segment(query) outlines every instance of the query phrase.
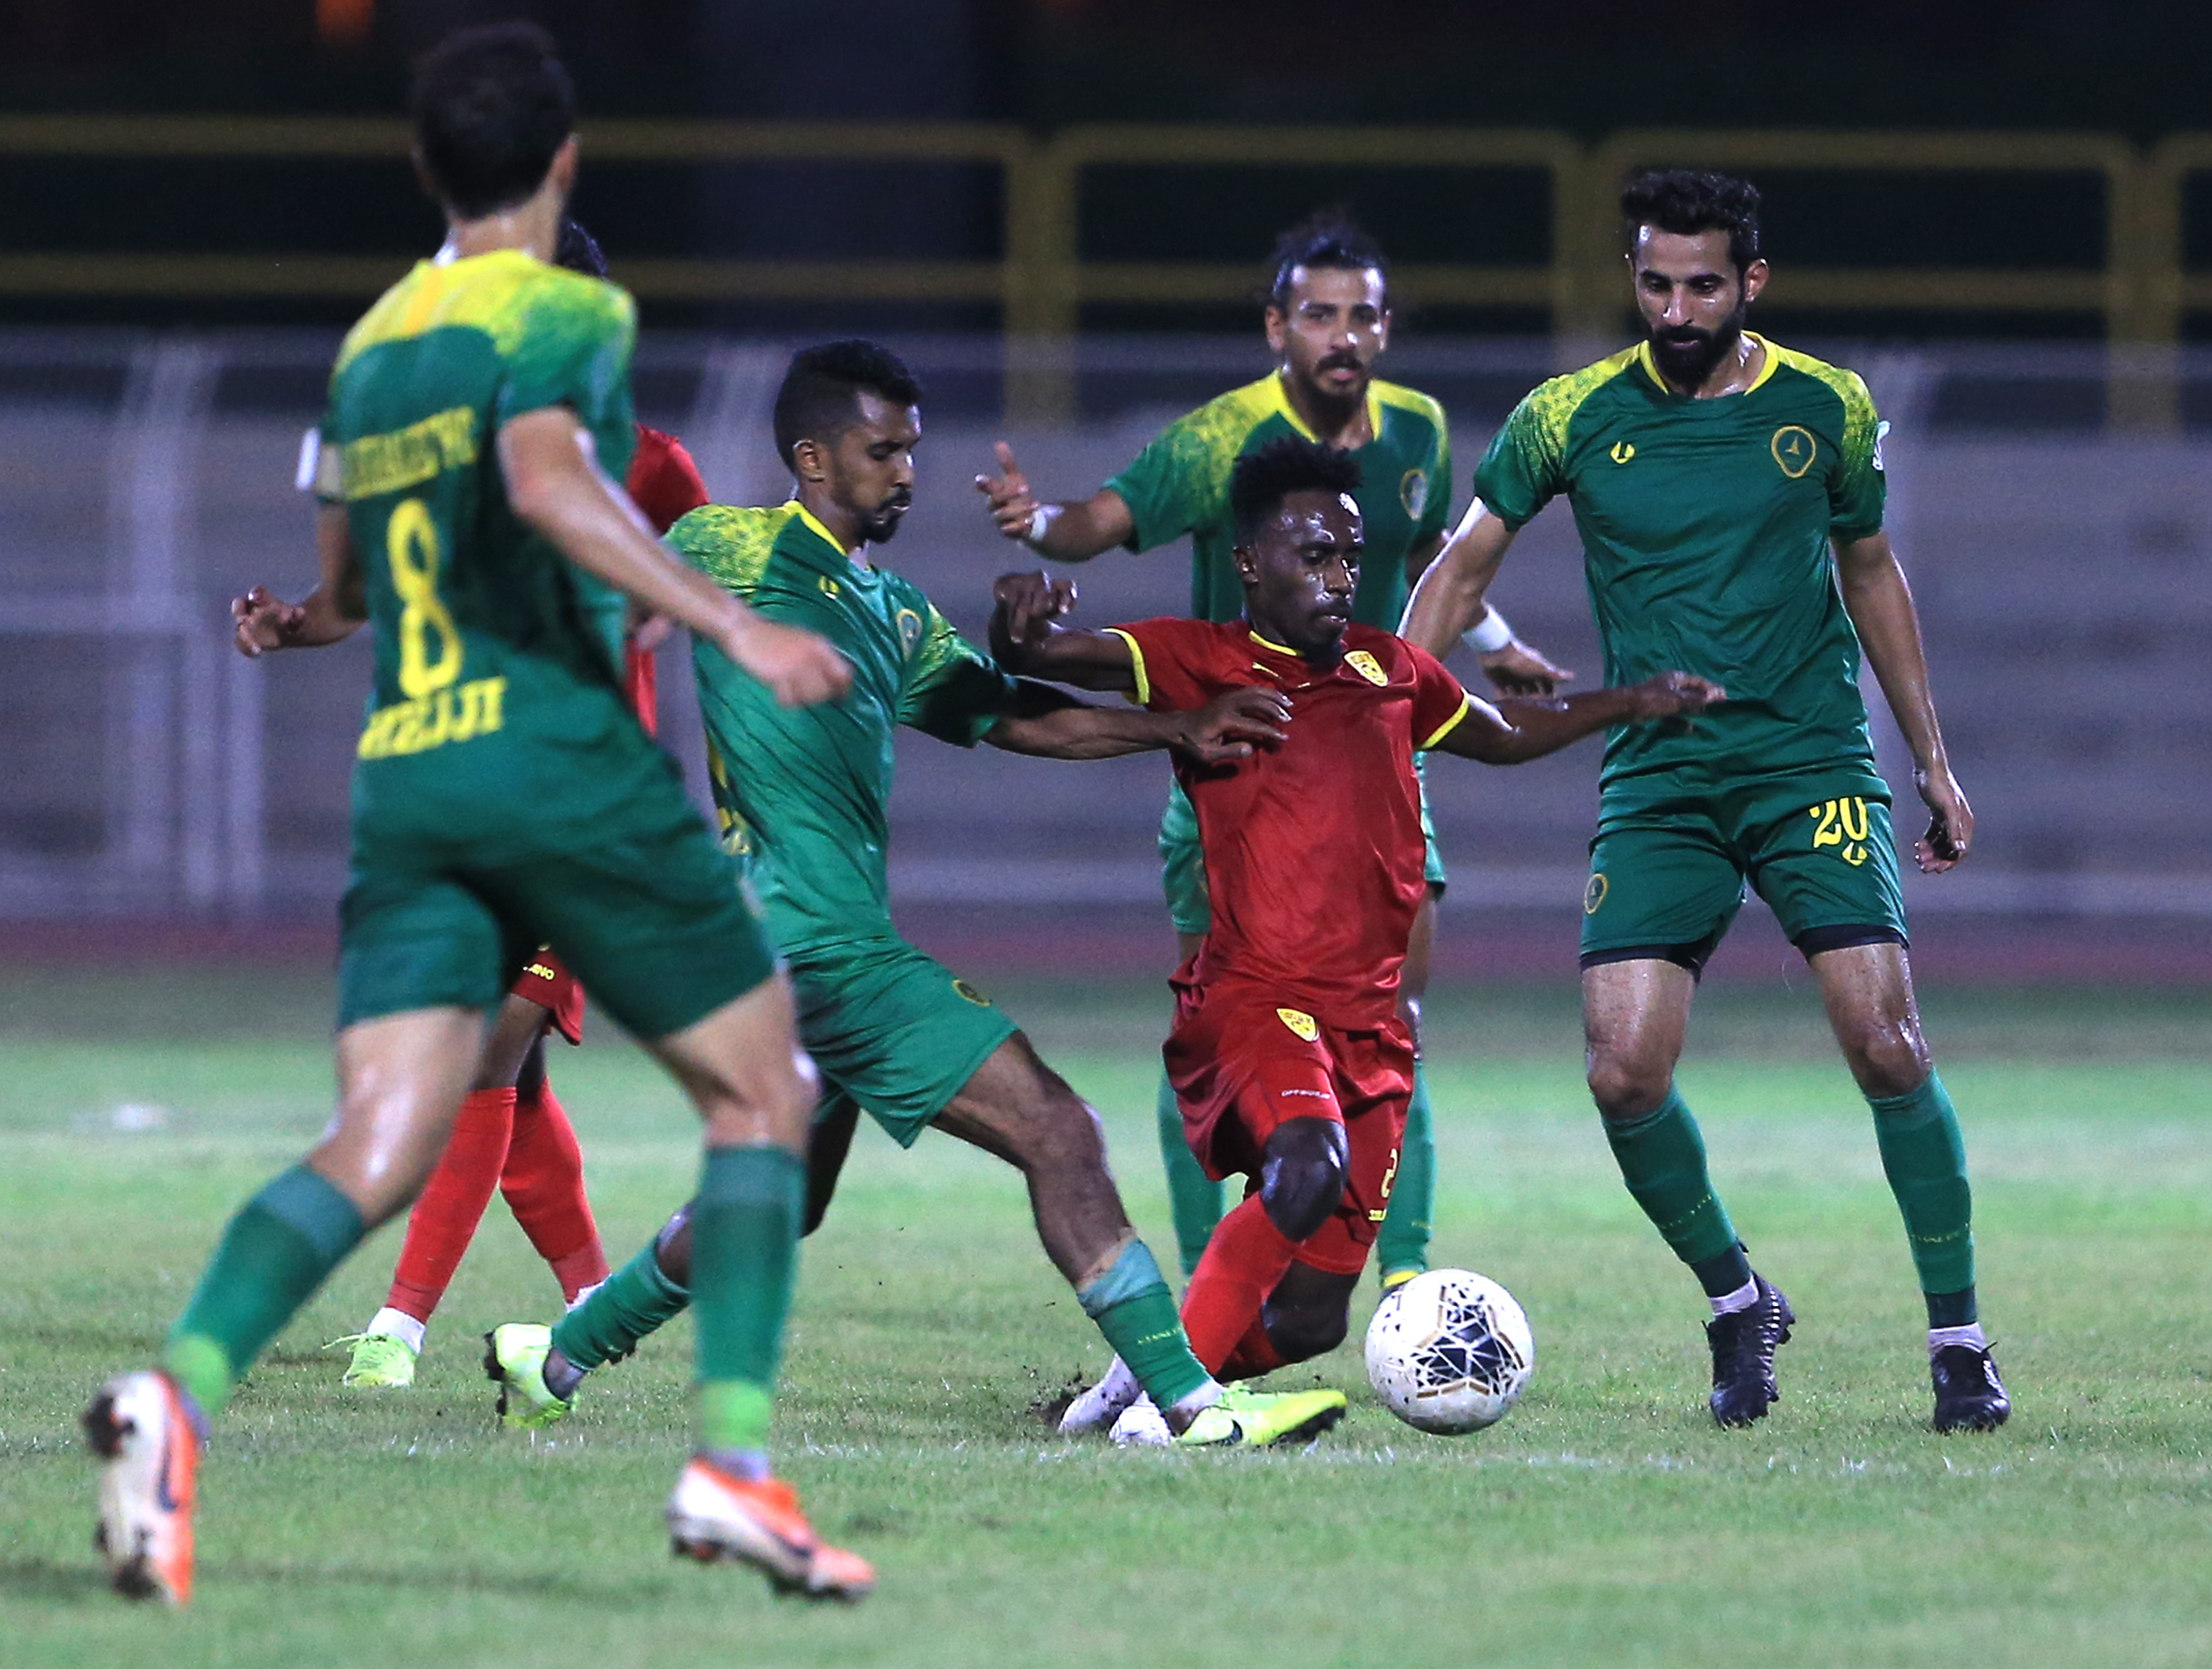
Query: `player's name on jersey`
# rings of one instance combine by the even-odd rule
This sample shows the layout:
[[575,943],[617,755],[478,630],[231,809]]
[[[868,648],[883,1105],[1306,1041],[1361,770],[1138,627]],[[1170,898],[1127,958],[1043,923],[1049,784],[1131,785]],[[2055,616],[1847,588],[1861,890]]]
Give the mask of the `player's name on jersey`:
[[504,724],[504,698],[507,680],[502,676],[471,681],[383,707],[371,714],[358,743],[357,755],[362,760],[417,754],[499,731]]
[[477,412],[472,407],[457,407],[435,413],[397,430],[363,437],[343,446],[343,478],[344,497],[353,501],[398,491],[432,479],[444,471],[474,464],[478,458]]

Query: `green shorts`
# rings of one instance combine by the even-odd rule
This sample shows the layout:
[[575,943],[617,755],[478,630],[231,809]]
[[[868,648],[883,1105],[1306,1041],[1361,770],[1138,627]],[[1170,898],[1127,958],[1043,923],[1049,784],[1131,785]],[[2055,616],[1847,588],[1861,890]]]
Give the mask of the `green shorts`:
[[1861,773],[1750,778],[1739,786],[1671,797],[1640,793],[1635,805],[1602,804],[1585,897],[1581,949],[1583,965],[1646,958],[1670,960],[1699,972],[1742,905],[1747,882],[1774,910],[1787,936],[1807,955],[1855,944],[1906,941],[1906,927],[1887,791]]
[[511,848],[498,864],[471,864],[465,851],[433,838],[356,838],[350,883],[342,906],[339,1027],[429,1006],[489,1008],[499,1001],[536,947],[548,945],[606,1011],[630,1033],[651,1041],[683,1030],[768,979],[776,963],[762,926],[747,906],[730,863],[670,775],[666,793],[647,792],[613,828],[602,822],[587,841],[549,846],[541,854]]
[[[1194,813],[1180,781],[1172,782],[1158,837],[1163,885],[1174,930],[1182,936],[1203,936],[1211,925],[1201,841]],[[1425,755],[1416,755],[1416,771],[1423,777],[1421,792],[1421,824],[1425,844],[1424,878],[1433,895],[1441,896],[1448,882],[1425,792]]]
[[895,1140],[909,1147],[989,1057],[1017,1029],[982,993],[900,938],[887,935],[791,954],[789,969],[798,1003],[800,1037],[824,1080],[824,1107],[842,1096],[866,1110]]

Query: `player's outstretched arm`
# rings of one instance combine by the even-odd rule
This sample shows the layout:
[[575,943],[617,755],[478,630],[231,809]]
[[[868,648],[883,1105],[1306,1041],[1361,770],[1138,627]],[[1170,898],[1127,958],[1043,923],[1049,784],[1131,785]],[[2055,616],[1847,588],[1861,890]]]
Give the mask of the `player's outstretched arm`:
[[325,646],[346,639],[367,617],[366,604],[345,511],[341,505],[324,505],[317,510],[316,533],[321,575],[317,587],[298,604],[288,604],[260,585],[231,603],[235,647],[250,659],[279,650]]
[[1637,685],[1604,689],[1564,697],[1506,699],[1494,706],[1470,695],[1467,716],[1433,745],[1433,749],[1494,764],[1514,764],[1547,755],[1598,731],[1616,725],[1639,723],[1698,713],[1727,697],[1723,687],[1688,673],[1671,672]]
[[1064,627],[1056,622],[1072,610],[1078,595],[1072,583],[1036,572],[1003,575],[994,585],[995,607],[990,628],[993,658],[1009,672],[1098,692],[1137,693],[1140,684],[1130,639],[1117,633]]
[[547,407],[507,421],[498,432],[498,451],[510,504],[519,518],[551,542],[569,560],[621,591],[647,612],[666,616],[712,642],[790,707],[842,697],[850,684],[851,667],[832,646],[816,635],[769,622],[703,575],[681,563],[654,541],[636,507],[589,456],[585,431],[566,407]]
[[1503,694],[1546,695],[1576,675],[1513,636],[1483,600],[1515,532],[1477,498],[1434,560],[1426,562],[1416,579],[1398,634],[1440,659],[1466,634],[1490,621],[1505,641],[1477,650],[1484,673]]
[[1112,489],[1102,489],[1087,500],[1064,503],[1038,503],[1009,446],[1002,441],[994,447],[1001,472],[998,476],[978,474],[974,485],[984,496],[1001,535],[1026,545],[1050,560],[1082,562],[1126,543],[1134,535],[1135,520],[1126,502]]
[[1835,544],[1841,597],[1892,711],[1915,760],[1915,787],[1932,814],[1928,829],[1916,844],[1916,859],[1922,872],[1939,874],[1966,857],[1974,833],[1974,814],[1951,771],[1930,692],[1923,644],[1911,592],[1885,533],[1878,532],[1864,538]]
[[1090,706],[1047,685],[1024,680],[1018,685],[1017,703],[982,739],[1009,752],[1069,760],[1093,760],[1158,749],[1172,749],[1203,765],[1217,765],[1249,757],[1257,748],[1280,745],[1289,715],[1287,699],[1277,691],[1257,687],[1233,690],[1194,710],[1161,712]]

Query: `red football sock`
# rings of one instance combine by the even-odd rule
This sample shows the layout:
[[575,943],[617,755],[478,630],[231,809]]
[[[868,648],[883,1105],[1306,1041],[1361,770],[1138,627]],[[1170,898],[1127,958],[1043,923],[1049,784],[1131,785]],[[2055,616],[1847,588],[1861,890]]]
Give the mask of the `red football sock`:
[[516,1092],[512,1086],[472,1092],[464,1101],[446,1149],[413,1207],[386,1304],[426,1323],[442,1298],[473,1238],[506,1161],[516,1109]]
[[1266,1333],[1263,1317],[1257,1317],[1218,1372],[1216,1377],[1225,1383],[1258,1378],[1287,1365]]
[[1262,1305],[1290,1267],[1296,1246],[1267,1218],[1260,1196],[1255,1192],[1222,1218],[1215,1229],[1186,1291],[1180,1314],[1194,1353],[1209,1372],[1224,1378],[1230,1359],[1248,1333],[1257,1327]]
[[559,1281],[565,1299],[573,1302],[579,1292],[606,1279],[610,1271],[585,1191],[582,1155],[573,1127],[548,1082],[544,1082],[536,1098],[518,1103],[512,1137],[498,1186],[519,1225]]

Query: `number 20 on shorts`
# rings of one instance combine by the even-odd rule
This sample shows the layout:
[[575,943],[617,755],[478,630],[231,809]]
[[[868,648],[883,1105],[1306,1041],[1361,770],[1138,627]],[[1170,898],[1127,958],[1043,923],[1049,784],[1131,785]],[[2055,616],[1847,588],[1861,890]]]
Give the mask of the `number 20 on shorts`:
[[1868,841],[1870,827],[1867,802],[1863,796],[1833,799],[1808,807],[1808,814],[1816,821],[1812,842],[1814,851],[1827,847],[1838,848],[1838,855],[1855,868],[1865,864],[1868,855]]

